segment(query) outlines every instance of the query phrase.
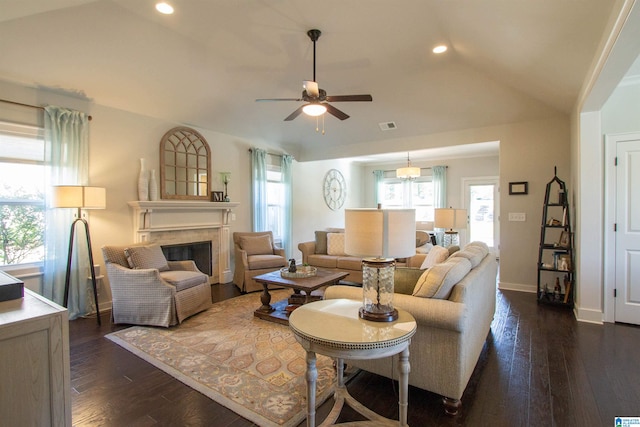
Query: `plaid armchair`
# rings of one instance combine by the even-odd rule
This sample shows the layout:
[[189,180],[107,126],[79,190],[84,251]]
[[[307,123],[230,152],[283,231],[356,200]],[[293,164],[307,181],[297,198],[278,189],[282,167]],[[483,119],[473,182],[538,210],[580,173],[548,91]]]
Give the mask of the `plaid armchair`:
[[273,242],[273,235],[271,231],[264,232],[233,232],[235,262],[234,279],[234,284],[243,292],[249,292],[263,290],[263,286],[254,281],[253,277],[279,269],[288,265],[287,259],[285,255],[284,249],[276,247]]
[[166,261],[159,245],[137,245],[123,246],[103,246],[102,250],[112,295],[112,315],[114,323],[162,326],[166,327],[180,323],[186,318],[209,308],[212,304],[211,289],[208,276],[199,271],[193,261]]

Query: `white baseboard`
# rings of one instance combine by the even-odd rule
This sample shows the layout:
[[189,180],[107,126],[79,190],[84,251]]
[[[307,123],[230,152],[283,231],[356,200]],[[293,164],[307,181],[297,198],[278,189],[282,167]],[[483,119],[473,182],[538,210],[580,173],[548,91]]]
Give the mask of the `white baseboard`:
[[537,293],[537,285],[531,285],[512,283],[503,282],[499,282],[497,287],[501,290],[509,290],[522,292],[533,293]]
[[574,309],[574,314],[577,320],[581,322],[597,324],[602,325],[603,323],[603,317],[604,315],[602,311],[593,309],[586,309],[575,306]]

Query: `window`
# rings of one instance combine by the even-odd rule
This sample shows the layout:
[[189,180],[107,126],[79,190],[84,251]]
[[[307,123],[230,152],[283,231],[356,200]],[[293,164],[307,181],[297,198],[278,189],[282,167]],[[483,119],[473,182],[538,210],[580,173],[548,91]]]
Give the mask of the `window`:
[[44,195],[45,177],[43,128],[0,122],[0,168],[2,172],[0,179],[0,265],[14,265],[40,262],[44,260]]
[[384,178],[381,184],[379,199],[383,208],[412,208],[416,209],[416,221],[434,221],[434,215],[433,183],[431,177],[426,176],[411,180],[401,180],[397,178]]
[[267,170],[267,182],[266,186],[267,194],[267,220],[268,230],[272,230],[275,242],[282,242],[284,230],[284,215],[285,189],[282,180],[282,174],[280,166],[268,165]]

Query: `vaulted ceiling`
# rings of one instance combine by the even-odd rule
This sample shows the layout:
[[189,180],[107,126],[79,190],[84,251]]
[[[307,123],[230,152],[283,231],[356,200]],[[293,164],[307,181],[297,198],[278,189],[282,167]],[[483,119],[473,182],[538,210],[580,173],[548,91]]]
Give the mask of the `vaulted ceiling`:
[[[570,113],[595,54],[614,2],[599,0],[397,0],[315,0],[173,0],[174,15],[157,14],[153,0],[0,0],[0,78],[84,97],[102,105],[222,132],[273,146],[281,146],[304,160],[311,147],[341,147],[388,139],[392,140],[463,129],[491,126]],[[352,117],[342,122],[328,115],[324,122],[325,136],[315,132],[316,120],[303,115],[288,123],[282,120],[302,104],[298,102],[257,103],[255,98],[300,97],[303,80],[312,80],[313,47],[305,32],[313,27],[323,31],[317,45],[317,82],[330,95],[370,93],[374,102],[346,102],[333,104]],[[447,44],[450,50],[440,56],[431,52],[436,44]],[[378,124],[393,121],[398,128],[382,132]]]

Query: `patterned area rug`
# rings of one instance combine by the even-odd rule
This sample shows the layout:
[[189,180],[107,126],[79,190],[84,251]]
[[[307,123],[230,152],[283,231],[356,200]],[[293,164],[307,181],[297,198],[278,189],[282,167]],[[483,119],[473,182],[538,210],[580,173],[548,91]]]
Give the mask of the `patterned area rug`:
[[[168,329],[152,327],[135,326],[107,335],[107,338],[128,350],[184,383],[260,426],[295,426],[305,419],[306,413],[305,352],[297,342],[289,327],[255,318],[252,313],[260,304],[260,293],[252,293],[214,304],[211,309],[185,320],[182,324]],[[335,374],[330,358],[318,354],[317,361],[318,376],[316,403],[320,404],[333,394]],[[289,290],[272,291],[272,301],[283,299],[289,294]]]

